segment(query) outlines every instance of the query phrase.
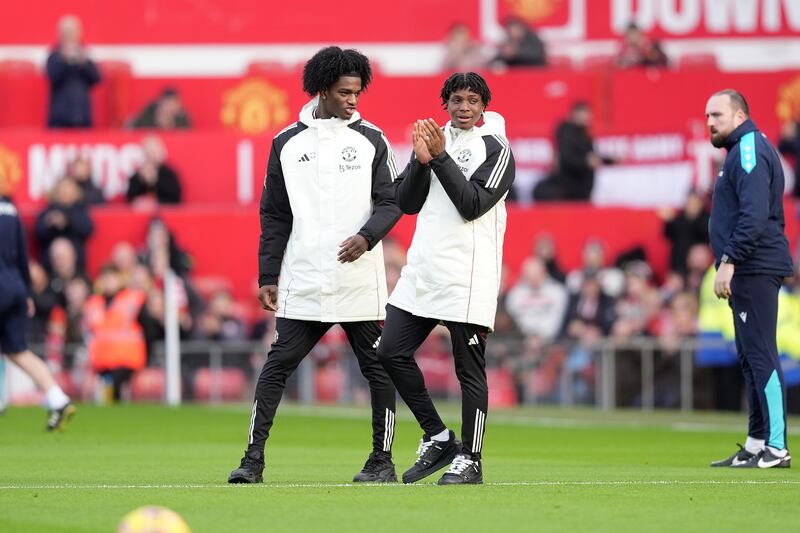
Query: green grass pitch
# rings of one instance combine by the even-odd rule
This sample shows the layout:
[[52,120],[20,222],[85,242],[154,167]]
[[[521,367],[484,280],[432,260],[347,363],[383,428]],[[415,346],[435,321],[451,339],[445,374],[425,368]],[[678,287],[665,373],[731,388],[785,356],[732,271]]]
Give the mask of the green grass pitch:
[[[350,485],[351,478],[367,457],[370,438],[368,411],[362,408],[281,406],[269,443],[264,485],[228,486],[227,475],[241,457],[249,421],[248,406],[170,408],[138,405],[101,408],[83,405],[64,434],[44,433],[45,415],[41,409],[13,408],[0,417],[0,532],[113,532],[122,515],[146,504],[164,505],[182,514],[194,532],[283,531],[693,531],[790,531],[800,527],[800,479],[797,470],[737,470],[708,468],[708,461],[728,455],[743,438],[746,416],[699,415],[530,408],[491,412],[487,420],[483,486],[437,487],[435,475],[415,485]],[[394,455],[399,474],[413,462],[420,431],[404,406],[399,408]],[[445,408],[446,421],[458,422],[457,406]],[[800,420],[793,419],[789,428],[800,428]]]

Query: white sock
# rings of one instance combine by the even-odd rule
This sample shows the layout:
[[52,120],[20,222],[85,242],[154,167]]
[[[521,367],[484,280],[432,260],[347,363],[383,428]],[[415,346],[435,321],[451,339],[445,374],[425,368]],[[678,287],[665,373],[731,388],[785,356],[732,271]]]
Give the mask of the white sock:
[[765,445],[765,440],[761,439],[755,439],[749,436],[747,436],[745,444],[745,450],[756,455],[759,452],[764,449]]
[[787,455],[788,451],[787,449],[778,449],[771,446],[767,446],[767,447],[772,455],[781,458],[785,457]]
[[446,429],[440,433],[431,437],[432,440],[440,442],[445,442],[449,441],[450,437],[449,436],[449,431],[450,430]]
[[46,404],[48,409],[55,410],[62,409],[69,403],[70,399],[58,385],[54,385],[46,391]]

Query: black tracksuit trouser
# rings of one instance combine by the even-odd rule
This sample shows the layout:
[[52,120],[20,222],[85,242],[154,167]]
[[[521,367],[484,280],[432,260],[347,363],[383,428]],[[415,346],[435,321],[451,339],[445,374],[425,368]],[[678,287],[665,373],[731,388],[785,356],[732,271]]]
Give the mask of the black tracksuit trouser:
[[[414,358],[415,352],[441,320],[416,316],[391,305],[387,305],[387,315],[377,355],[393,381],[397,390],[416,418],[428,438],[441,432],[447,428],[435,408],[425,385],[422,373]],[[480,458],[482,449],[488,403],[488,390],[485,367],[485,350],[489,328],[472,324],[443,321],[451,336],[456,374],[462,389],[462,426],[461,430],[462,452],[471,454],[474,458]]]
[[[302,360],[334,324],[329,323],[276,318],[276,337],[258,379],[250,420],[247,454],[256,458],[262,454],[280,401],[287,381]],[[394,435],[396,394],[391,381],[375,355],[381,334],[381,325],[379,321],[340,322],[356,356],[362,373],[368,382],[371,394],[373,441],[373,451],[390,452]]]

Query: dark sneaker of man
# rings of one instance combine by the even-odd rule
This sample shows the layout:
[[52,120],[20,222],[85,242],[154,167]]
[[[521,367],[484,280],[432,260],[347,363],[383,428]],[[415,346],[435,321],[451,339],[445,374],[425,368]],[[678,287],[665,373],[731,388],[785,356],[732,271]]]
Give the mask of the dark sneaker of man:
[[739,450],[730,456],[728,458],[712,462],[710,466],[713,467],[728,467],[735,466],[748,460],[756,456],[757,455],[748,451],[741,445],[737,443]]
[[482,468],[480,459],[474,460],[471,455],[463,453],[459,453],[453,460],[447,472],[438,481],[438,485],[469,484],[482,484]]
[[68,423],[77,410],[75,406],[68,402],[62,409],[53,409],[48,411],[47,431],[63,431],[66,427]]
[[403,483],[413,483],[422,479],[434,473],[449,464],[454,458],[460,447],[460,443],[456,440],[455,435],[452,430],[448,431],[449,439],[446,441],[438,441],[434,440],[424,435],[417,450],[418,458],[414,465],[404,473],[402,477]]
[[791,457],[787,449],[780,450],[776,450],[768,446],[752,457],[745,461],[731,466],[735,468],[759,468],[763,469],[772,468],[791,468]]
[[373,451],[369,456],[362,470],[354,476],[353,482],[396,482],[397,478],[395,468],[391,458],[391,454],[383,451]]
[[236,484],[241,483],[251,484],[263,482],[263,476],[264,464],[263,455],[255,457],[246,454],[241,461],[240,467],[232,471],[227,482]]

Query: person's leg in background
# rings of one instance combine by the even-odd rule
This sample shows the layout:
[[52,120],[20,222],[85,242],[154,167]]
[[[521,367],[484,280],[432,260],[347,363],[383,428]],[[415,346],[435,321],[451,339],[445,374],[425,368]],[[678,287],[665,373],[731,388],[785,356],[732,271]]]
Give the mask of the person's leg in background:
[[76,411],[69,398],[56,382],[50,370],[44,361],[28,349],[26,337],[28,321],[27,298],[22,297],[13,302],[9,308],[0,311],[0,353],[4,353],[11,361],[31,377],[39,389],[45,393],[46,406],[48,411],[47,431],[63,430]]

